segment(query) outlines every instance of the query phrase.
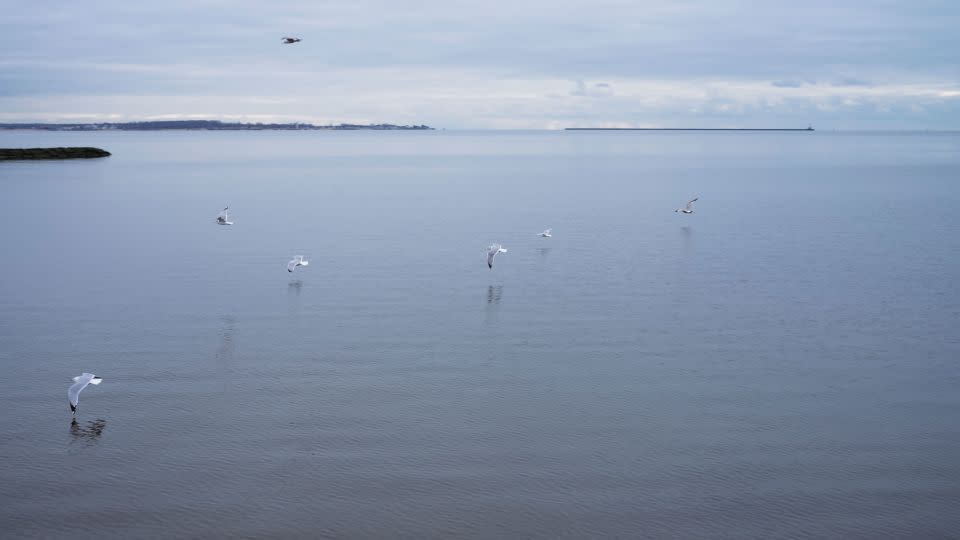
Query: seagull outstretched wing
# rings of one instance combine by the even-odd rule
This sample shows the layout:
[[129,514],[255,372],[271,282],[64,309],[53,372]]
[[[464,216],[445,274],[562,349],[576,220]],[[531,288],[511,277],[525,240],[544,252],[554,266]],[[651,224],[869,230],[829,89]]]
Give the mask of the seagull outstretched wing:
[[102,382],[102,378],[89,373],[84,373],[79,376],[73,378],[74,384],[69,387],[68,392],[68,396],[71,412],[76,413],[80,393],[84,388],[90,384],[98,385]]

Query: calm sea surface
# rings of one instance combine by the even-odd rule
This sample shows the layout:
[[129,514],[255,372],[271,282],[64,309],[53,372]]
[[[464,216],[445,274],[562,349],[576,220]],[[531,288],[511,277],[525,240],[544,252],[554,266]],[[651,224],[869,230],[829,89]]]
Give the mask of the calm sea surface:
[[[960,538],[960,134],[884,133],[245,132],[48,133],[0,131],[0,147],[99,146],[114,153],[104,160],[0,163],[0,365],[4,374],[0,417],[0,537],[134,538],[165,537],[521,538],[662,537],[685,538]],[[72,427],[65,389],[84,370],[105,378],[83,392],[76,425]],[[508,249],[488,271],[483,248],[493,241]],[[235,226],[218,227],[213,218],[228,203]],[[312,263],[288,275],[285,262],[299,253]],[[696,194],[700,199],[692,216],[672,212]],[[535,236],[551,226],[550,240]]]

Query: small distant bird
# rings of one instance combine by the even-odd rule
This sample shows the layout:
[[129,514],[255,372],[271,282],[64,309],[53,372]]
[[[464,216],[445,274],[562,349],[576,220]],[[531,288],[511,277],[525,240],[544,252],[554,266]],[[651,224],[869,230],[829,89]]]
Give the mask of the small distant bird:
[[675,212],[678,212],[686,214],[690,214],[694,213],[693,207],[693,203],[697,201],[698,197],[689,201],[685,206],[686,207],[676,209]]
[[301,38],[289,37],[283,37],[282,39],[282,43],[285,44],[291,44],[296,43],[301,41]]
[[233,222],[229,221],[228,216],[228,211],[229,207],[225,207],[221,212],[216,219],[216,223],[220,225],[233,225]]
[[288,272],[293,272],[296,267],[301,266],[308,266],[309,262],[305,260],[302,255],[299,255],[294,257],[291,261],[288,262],[287,267]]
[[538,235],[538,236],[546,238],[550,238],[552,235],[552,229],[548,228]]
[[70,408],[75,417],[78,406],[79,395],[82,390],[90,384],[98,385],[102,382],[102,378],[90,373],[82,373],[81,375],[73,378],[74,384],[69,387],[68,392],[68,396]]
[[495,257],[498,253],[506,253],[507,249],[503,248],[500,244],[492,244],[487,249],[487,263],[489,268],[492,269],[493,262]]

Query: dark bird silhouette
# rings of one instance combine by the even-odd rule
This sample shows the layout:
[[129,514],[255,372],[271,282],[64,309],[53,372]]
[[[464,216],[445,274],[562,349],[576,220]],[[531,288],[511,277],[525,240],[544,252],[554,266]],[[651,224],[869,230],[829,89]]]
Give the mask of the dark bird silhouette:
[[283,37],[282,39],[282,43],[285,44],[291,44],[296,43],[301,41],[301,38],[289,37]]

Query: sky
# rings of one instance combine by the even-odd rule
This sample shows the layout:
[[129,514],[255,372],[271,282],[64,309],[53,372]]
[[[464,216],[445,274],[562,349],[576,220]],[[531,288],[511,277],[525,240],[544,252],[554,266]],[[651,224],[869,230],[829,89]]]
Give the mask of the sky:
[[[214,119],[251,122],[372,123],[421,124],[451,129],[556,129],[567,127],[814,127],[821,129],[960,129],[960,3],[955,0],[576,0],[334,0],[164,0],[155,2],[50,0],[0,0],[0,122],[112,122],[158,119]],[[300,44],[281,45],[283,36],[301,37]]]

